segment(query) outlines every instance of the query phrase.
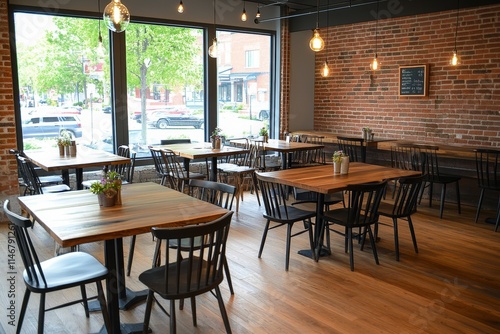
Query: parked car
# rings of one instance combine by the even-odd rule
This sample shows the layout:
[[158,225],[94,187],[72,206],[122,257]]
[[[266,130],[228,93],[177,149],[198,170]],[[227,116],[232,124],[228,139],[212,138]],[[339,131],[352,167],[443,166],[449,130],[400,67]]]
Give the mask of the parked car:
[[34,115],[29,115],[22,123],[23,138],[42,137],[58,137],[67,134],[71,139],[82,137],[81,122],[77,115],[59,114],[49,114],[41,115],[38,114]]
[[164,129],[170,126],[192,126],[197,129],[201,128],[204,122],[202,118],[191,114],[190,109],[184,109],[176,107],[167,107],[169,108],[155,110],[147,114],[147,124],[154,127]]
[[106,106],[102,107],[103,114],[104,113],[111,113],[112,109],[111,106]]

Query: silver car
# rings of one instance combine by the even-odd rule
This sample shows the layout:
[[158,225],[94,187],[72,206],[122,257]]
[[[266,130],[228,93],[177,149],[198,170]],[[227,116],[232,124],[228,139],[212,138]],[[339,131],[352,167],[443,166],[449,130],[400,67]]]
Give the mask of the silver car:
[[58,137],[67,134],[71,139],[82,137],[82,131],[81,122],[77,115],[61,114],[52,114],[48,115],[31,115],[24,119],[22,123],[23,138],[42,137]]

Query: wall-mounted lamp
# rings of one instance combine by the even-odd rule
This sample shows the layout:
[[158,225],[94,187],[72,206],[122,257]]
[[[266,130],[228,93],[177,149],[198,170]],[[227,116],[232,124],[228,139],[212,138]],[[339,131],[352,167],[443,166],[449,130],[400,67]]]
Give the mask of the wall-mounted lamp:
[[456,21],[455,37],[453,54],[451,59],[450,61],[450,65],[455,66],[459,65],[460,63],[460,59],[458,55],[457,48],[457,39],[459,16],[459,4],[460,4],[459,0],[457,0],[457,4]]
[[179,4],[177,8],[178,13],[181,13],[181,15],[184,11],[183,1],[181,0],[180,0]]
[[130,21],[130,14],[127,8],[118,0],[113,0],[104,8],[103,18],[108,28],[112,31],[119,33],[125,31]]

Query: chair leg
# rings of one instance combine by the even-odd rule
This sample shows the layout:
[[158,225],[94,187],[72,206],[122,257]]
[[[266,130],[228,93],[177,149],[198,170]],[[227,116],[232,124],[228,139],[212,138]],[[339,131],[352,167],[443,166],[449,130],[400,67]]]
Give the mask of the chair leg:
[[222,297],[219,286],[216,286],[215,289],[216,295],[218,302],[222,318],[225,326],[226,332],[228,334],[232,333],[230,326],[229,321]]
[[440,210],[440,218],[442,218],[443,214],[445,200],[446,192],[446,184],[443,184],[442,187],[441,195]]
[[379,265],[378,255],[374,238],[372,231],[370,226],[367,226],[368,233],[370,238],[370,241],[372,249],[376,264]]
[[173,299],[171,300],[170,301],[170,333],[172,334],[176,334],[176,323],[175,304],[175,300]]
[[459,185],[459,181],[457,181],[456,184],[456,193],[457,199],[458,213],[461,214],[461,205],[460,196]]
[[499,197],[499,202],[497,208],[496,217],[496,221],[494,231],[497,232],[498,226],[499,228],[500,220],[500,199]]
[[196,301],[195,297],[191,297],[191,302],[192,314],[193,326],[196,327],[197,327],[197,323],[196,306]]
[[291,239],[291,232],[293,224],[289,223],[291,224],[287,224],[287,228],[286,245],[286,255],[285,268],[287,272],[289,268],[290,249]]
[[97,287],[97,291],[98,293],[97,298],[99,302],[106,330],[109,334],[111,331],[110,320],[105,298],[102,284],[101,280],[96,282]]
[[38,334],[43,334],[44,328],[45,308],[45,293],[41,293],[40,296],[39,314],[38,325]]
[[263,250],[267,235],[270,223],[270,220],[267,220],[267,221],[263,234],[259,251],[258,256],[258,258],[261,258],[261,255]]
[[129,276],[130,276],[131,268],[133,259],[134,251],[135,247],[136,235],[133,235],[131,238],[129,249],[128,259],[127,264],[127,271],[126,275]]
[[354,267],[353,248],[353,243],[352,232],[352,228],[348,228],[347,231],[347,239],[349,240],[345,240],[348,242],[348,248],[350,264],[350,270],[353,271],[354,271]]
[[479,200],[477,207],[477,209],[475,219],[475,223],[477,223],[479,217],[482,204],[485,189],[481,188]]
[[21,332],[22,325],[23,323],[24,317],[27,307],[31,291],[28,289],[26,289],[24,295],[22,304],[20,314],[19,313],[18,326],[16,332],[18,334]]
[[414,228],[412,223],[411,216],[408,216],[408,222],[411,235],[414,247],[415,253],[418,253],[418,248],[416,239],[414,231]]
[[144,314],[143,329],[143,333],[146,334],[147,334],[149,329],[149,325],[151,313],[152,305],[154,298],[154,292],[151,290],[149,290],[146,303],[146,308]]
[[85,312],[86,317],[89,318],[89,310],[85,285],[81,285],[80,288],[81,290],[82,300]]
[[395,250],[396,260],[399,261],[399,244],[398,231],[397,218],[393,218],[394,237]]
[[258,202],[258,205],[261,206],[260,197],[259,198],[258,184],[257,179],[255,173],[252,173],[252,178],[255,191]]
[[224,270],[228,284],[231,295],[234,295],[234,293],[231,276],[230,273],[228,265],[227,258],[225,258],[224,263]]

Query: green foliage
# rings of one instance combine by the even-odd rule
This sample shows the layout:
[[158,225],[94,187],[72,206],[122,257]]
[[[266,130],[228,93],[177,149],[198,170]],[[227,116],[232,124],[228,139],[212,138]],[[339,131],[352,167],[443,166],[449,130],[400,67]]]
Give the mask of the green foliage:
[[112,171],[107,173],[106,173],[105,177],[99,181],[95,182],[91,184],[90,190],[93,194],[108,193],[115,193],[121,189],[121,185],[122,183],[120,174],[116,172]]

